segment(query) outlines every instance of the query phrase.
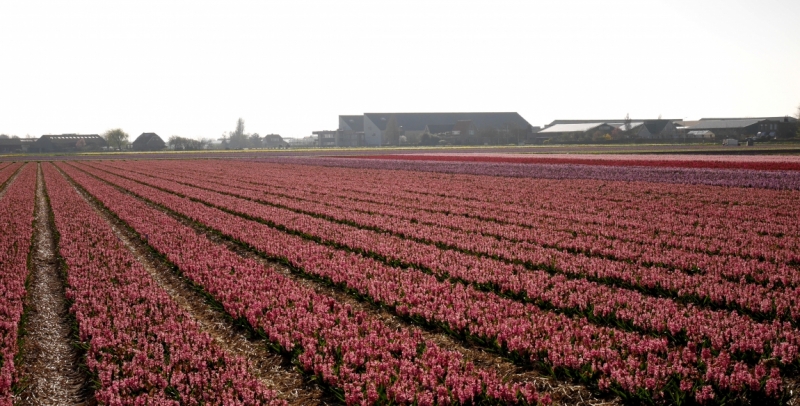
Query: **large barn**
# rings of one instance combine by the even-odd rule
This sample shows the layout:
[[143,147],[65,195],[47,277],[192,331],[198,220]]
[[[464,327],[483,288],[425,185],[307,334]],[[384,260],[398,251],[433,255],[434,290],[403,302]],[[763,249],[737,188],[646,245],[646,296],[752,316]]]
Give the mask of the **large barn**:
[[42,153],[63,152],[94,151],[100,150],[108,146],[106,140],[97,134],[62,134],[60,135],[43,135],[27,150],[30,152]]
[[510,132],[520,133],[523,141],[534,132],[534,127],[516,112],[451,112],[447,113],[366,113],[362,115],[339,115],[339,127],[337,135],[336,146],[371,146],[396,145],[400,143],[400,135],[408,144],[416,144],[426,131],[430,134],[432,129],[449,128],[448,134],[453,135],[453,129],[460,126],[469,127],[467,131],[458,131],[460,137],[465,138],[474,137],[468,141],[472,143],[483,142],[477,136],[481,131]]

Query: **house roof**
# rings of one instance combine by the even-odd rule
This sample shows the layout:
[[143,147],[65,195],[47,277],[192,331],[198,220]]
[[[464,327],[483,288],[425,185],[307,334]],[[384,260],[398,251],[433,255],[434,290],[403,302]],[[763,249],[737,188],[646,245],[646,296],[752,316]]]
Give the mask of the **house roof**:
[[757,118],[752,119],[733,119],[711,120],[702,120],[697,124],[688,128],[691,130],[702,130],[725,129],[730,129],[745,128],[765,120]]
[[68,145],[72,145],[81,139],[88,143],[106,146],[107,144],[106,140],[97,134],[63,134],[59,135],[44,135],[39,138],[38,142],[48,142],[55,144]]
[[150,145],[165,144],[162,138],[155,133],[143,133],[135,139],[133,142],[134,145]]
[[344,120],[351,129],[355,132],[363,132],[364,119],[364,115],[340,115],[340,120]]
[[605,124],[605,122],[593,122],[591,123],[581,123],[561,124],[557,124],[542,130],[538,133],[564,133],[581,132],[585,132],[590,130],[601,126]]
[[751,120],[755,119],[759,120],[782,121],[786,119],[790,122],[797,122],[798,120],[797,118],[790,116],[779,116],[777,117],[750,117],[728,118],[701,118],[700,121],[721,121],[744,120]]
[[631,122],[630,125],[623,123],[608,123],[608,124],[617,128],[621,130],[622,131],[627,131],[641,126],[644,125],[644,122]]
[[507,126],[522,128],[529,128],[530,124],[516,112],[454,112],[450,113],[365,113],[364,118],[369,120],[373,123],[381,130],[385,130],[388,121],[393,114],[396,118],[399,126],[408,131],[422,131],[429,125],[451,124],[463,120],[472,120],[476,128],[480,129],[487,128],[504,128]]
[[[584,120],[586,119],[570,120],[555,120],[550,123],[547,127],[559,124],[570,124],[593,123],[624,123],[626,120],[623,118],[619,118],[615,119],[592,119]],[[630,119],[630,121],[635,122],[648,122],[661,121],[668,122],[681,121],[676,119]]]

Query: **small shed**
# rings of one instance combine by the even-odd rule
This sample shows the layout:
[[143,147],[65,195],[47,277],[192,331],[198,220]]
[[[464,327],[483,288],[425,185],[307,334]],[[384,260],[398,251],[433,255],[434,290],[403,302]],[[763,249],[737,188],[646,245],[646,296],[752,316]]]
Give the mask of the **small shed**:
[[739,141],[735,139],[731,138],[730,138],[723,140],[722,146],[737,146],[739,145]]
[[132,144],[132,149],[136,151],[158,151],[162,150],[166,148],[166,144],[161,137],[154,133],[142,133]]

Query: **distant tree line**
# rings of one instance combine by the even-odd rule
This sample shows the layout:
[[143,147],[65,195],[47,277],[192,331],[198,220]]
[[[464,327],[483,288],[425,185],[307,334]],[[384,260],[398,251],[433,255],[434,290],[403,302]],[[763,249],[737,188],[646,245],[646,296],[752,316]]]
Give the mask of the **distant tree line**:
[[178,151],[193,151],[206,149],[210,145],[210,141],[203,139],[199,140],[173,135],[168,139],[167,145],[172,149]]
[[239,118],[237,121],[235,130],[230,132],[223,133],[220,139],[223,149],[234,149],[257,148],[263,148],[265,139],[257,133],[246,134],[245,129],[245,124],[243,119]]

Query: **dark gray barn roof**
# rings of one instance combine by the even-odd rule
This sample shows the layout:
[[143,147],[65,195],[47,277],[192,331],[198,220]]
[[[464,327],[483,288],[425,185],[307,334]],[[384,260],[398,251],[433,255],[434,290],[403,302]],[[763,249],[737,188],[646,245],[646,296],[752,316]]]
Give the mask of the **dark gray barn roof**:
[[105,146],[107,145],[106,140],[99,135],[95,134],[61,134],[59,135],[44,135],[40,137],[39,141],[48,141],[53,144],[58,145],[74,145],[77,141],[82,139],[89,144],[93,144]]
[[780,116],[778,117],[750,117],[728,118],[701,118],[700,121],[721,121],[744,120],[750,120],[755,119],[759,120],[782,121],[788,119],[789,122],[795,122],[799,120],[795,117],[787,116]]
[[689,130],[702,130],[725,129],[735,129],[748,127],[765,120],[758,118],[754,118],[752,119],[732,119],[710,120],[702,120],[696,125],[689,127]]
[[[595,123],[624,123],[626,119],[622,118],[615,119],[588,119],[566,120],[555,120],[546,126],[548,127],[559,124],[572,124]],[[630,119],[631,122],[655,122],[657,121],[670,122],[681,121],[678,119]]]
[[355,132],[363,132],[364,119],[364,115],[340,115],[340,120],[344,120],[351,129]]
[[499,129],[507,126],[521,128],[531,128],[530,124],[516,112],[456,112],[452,113],[365,113],[364,116],[374,123],[381,130],[385,130],[386,124],[391,116],[395,116],[399,125],[405,130],[414,131],[422,131],[429,125],[453,124],[462,120],[472,120],[476,128],[481,129],[488,128]]

